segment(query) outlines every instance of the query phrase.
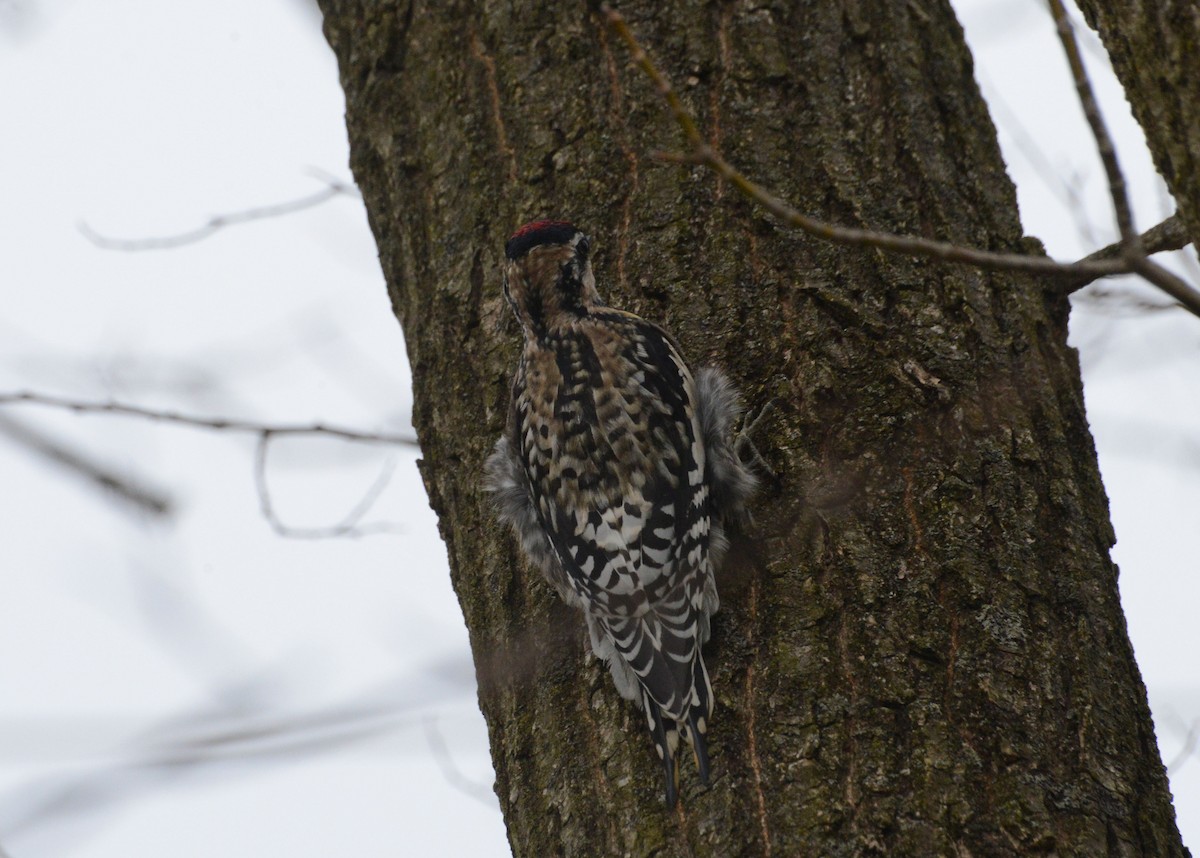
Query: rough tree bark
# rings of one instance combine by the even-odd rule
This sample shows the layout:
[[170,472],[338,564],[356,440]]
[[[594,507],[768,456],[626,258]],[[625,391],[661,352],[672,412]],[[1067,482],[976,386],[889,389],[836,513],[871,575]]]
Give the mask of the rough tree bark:
[[1144,131],[1157,168],[1166,181],[1195,245],[1200,247],[1200,73],[1200,5],[1193,0],[1080,0],[1079,4],[1090,24],[1099,31],[1137,119]]
[[[510,843],[516,855],[1183,855],[1146,701],[1119,605],[1106,502],[1083,409],[1076,354],[1066,346],[1066,302],[1053,283],[828,246],[778,229],[698,168],[655,165],[646,154],[678,140],[656,92],[633,68],[594,8],[581,3],[322,0],[327,36],[340,61],[353,161],[412,363],[424,482],[438,517],[471,638]],[[718,703],[710,738],[716,782],[705,791],[685,765],[681,810],[664,812],[659,769],[639,715],[616,696],[604,668],[584,661],[582,624],[518,558],[511,537],[497,526],[480,487],[481,466],[504,421],[519,335],[507,318],[497,273],[506,234],[536,216],[568,217],[591,231],[599,282],[612,303],[666,324],[696,366],[715,361],[737,379],[752,407],[773,406],[755,440],[779,478],[757,498],[755,531],[733,547],[708,656]],[[1015,204],[958,24],[946,2],[736,3],[637,0],[620,7],[730,159],[804,209],[843,223],[918,233],[1001,250],[1025,249]]]

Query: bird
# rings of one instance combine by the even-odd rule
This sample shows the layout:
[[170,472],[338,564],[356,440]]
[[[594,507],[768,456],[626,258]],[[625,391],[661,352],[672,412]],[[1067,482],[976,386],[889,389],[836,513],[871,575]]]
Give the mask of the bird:
[[748,521],[746,506],[758,479],[736,453],[733,434],[742,411],[738,392],[722,371],[709,366],[692,375],[675,340],[663,328],[636,315],[607,306],[597,291],[589,237],[567,220],[538,220],[519,227],[505,243],[503,292],[525,339],[514,376],[508,422],[486,463],[486,488],[492,492],[499,518],[511,527],[530,563],[541,572],[565,602],[583,611],[593,654],[608,664],[617,692],[641,707],[664,773],[666,806],[675,807],[679,789],[678,756],[683,743],[691,748],[702,784],[709,784],[710,766],[706,737],[715,701],[702,650],[719,604],[714,571],[728,547],[727,526]]

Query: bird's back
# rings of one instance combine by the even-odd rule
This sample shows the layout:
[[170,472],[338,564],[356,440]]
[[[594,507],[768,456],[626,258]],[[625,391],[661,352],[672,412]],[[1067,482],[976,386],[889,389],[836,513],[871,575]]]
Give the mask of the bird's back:
[[673,718],[686,719],[699,654],[705,586],[712,570],[708,561],[709,516],[704,447],[697,422],[695,382],[671,340],[659,328],[631,314],[606,309],[526,344],[514,389],[514,443],[521,450],[540,519],[565,573],[565,583],[608,635],[654,701]]

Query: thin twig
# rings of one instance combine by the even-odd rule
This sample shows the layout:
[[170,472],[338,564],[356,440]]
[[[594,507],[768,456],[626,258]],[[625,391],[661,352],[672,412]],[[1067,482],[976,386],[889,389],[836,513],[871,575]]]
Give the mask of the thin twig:
[[251,208],[213,217],[200,227],[173,235],[136,239],[122,239],[106,236],[96,231],[85,221],[79,221],[77,228],[91,243],[103,249],[130,252],[171,249],[201,241],[209,237],[223,228],[254,221],[279,217],[319,205],[337,196],[359,196],[354,187],[316,170],[312,172],[326,184],[325,188],[307,196],[277,204]]
[[[1149,255],[1162,252],[1179,250],[1190,243],[1191,239],[1186,226],[1176,213],[1160,223],[1141,234],[1140,239],[1144,252]],[[1091,262],[1122,257],[1123,249],[1123,241],[1117,241],[1090,254],[1081,261]],[[1089,276],[1072,282],[1069,291],[1074,292],[1097,279]]]
[[[1141,234],[1140,239],[1144,250],[1149,256],[1161,252],[1179,250],[1192,242],[1186,226],[1177,212]],[[1116,241],[1090,254],[1081,261],[1088,262],[1117,258],[1122,254],[1122,241]]]
[[1059,171],[1049,160],[1034,137],[1025,127],[1019,115],[1003,98],[998,88],[990,83],[982,70],[977,68],[976,72],[985,95],[989,110],[997,117],[997,129],[1003,128],[1047,189],[1058,198],[1061,204],[1074,220],[1076,230],[1085,246],[1095,244],[1097,239],[1080,194],[1081,183],[1078,177],[1064,178]]
[[1079,99],[1096,144],[1107,178],[1113,203],[1115,216],[1121,237],[1121,257],[1129,264],[1133,271],[1177,301],[1195,315],[1200,316],[1200,293],[1180,278],[1148,258],[1146,249],[1134,226],[1125,180],[1118,161],[1113,143],[1095,98],[1091,83],[1081,58],[1071,22],[1062,0],[1047,0],[1072,72]]
[[1200,736],[1200,720],[1196,720],[1191,725],[1186,734],[1184,743],[1180,750],[1171,761],[1166,764],[1166,768],[1169,774],[1175,775],[1186,761],[1190,758],[1197,748],[1197,741]]
[[[98,811],[126,800],[141,791],[160,790],[171,780],[191,772],[259,761],[268,762],[293,760],[366,740],[417,723],[418,707],[411,699],[411,681],[405,685],[381,687],[338,704],[311,711],[272,709],[264,702],[251,699],[249,706],[218,704],[167,718],[138,735],[126,749],[127,759],[84,772],[50,776],[23,784],[18,790],[0,794],[0,821],[8,837],[18,837],[33,829],[60,823],[65,816]],[[240,688],[261,688],[264,678],[255,667],[255,675],[239,678],[213,696],[220,701],[239,701]]]
[[271,432],[264,432],[259,436],[255,456],[255,483],[262,515],[278,535],[290,538],[305,539],[324,539],[350,536],[355,537],[372,534],[401,532],[401,526],[387,522],[377,522],[364,525],[359,523],[371,509],[389,483],[395,471],[396,461],[394,456],[388,459],[375,480],[363,496],[338,524],[326,527],[297,527],[286,524],[279,517],[272,502],[267,479],[267,458],[269,443],[273,436]]
[[1153,300],[1140,294],[1136,291],[1118,286],[1096,285],[1077,296],[1076,300],[1085,302],[1093,309],[1111,315],[1125,314],[1139,316],[1144,314],[1179,310],[1181,305],[1164,295],[1161,300]]
[[0,405],[26,403],[81,413],[103,413],[129,416],[199,428],[264,435],[324,435],[353,441],[408,446],[417,446],[417,439],[399,435],[366,432],[318,423],[310,424],[265,424],[233,418],[216,418],[187,415],[172,411],[162,411],[113,401],[101,402],[78,400],[29,391],[0,393]]
[[447,783],[454,788],[491,809],[496,808],[496,793],[487,785],[473,781],[460,771],[453,759],[437,725],[437,718],[432,713],[427,715],[424,720],[425,731],[429,747]]
[[1194,314],[1200,317],[1200,293],[1179,277],[1149,258],[1143,256],[1134,259],[1134,271],[1146,280],[1173,298]]
[[1200,317],[1200,294],[1157,266],[1150,267],[1124,253],[1119,257],[1064,263],[1046,257],[993,252],[925,238],[832,225],[806,215],[750,180],[726,161],[704,138],[697,124],[666,77],[655,65],[634,35],[622,15],[605,3],[601,8],[610,25],[630,50],[632,59],[649,77],[665,100],[691,148],[688,153],[666,153],[659,155],[660,160],[704,166],[732,184],[744,195],[784,222],[814,236],[839,244],[869,247],[916,256],[969,264],[982,269],[1021,271],[1066,278],[1073,283],[1085,278],[1094,279],[1118,274],[1139,273],[1161,288],[1169,281],[1172,296],[1191,312]]
[[1095,140],[1108,182],[1116,219],[1127,259],[1142,254],[1132,217],[1125,180],[1118,161],[1114,145],[1096,101],[1092,87],[1081,57],[1070,18],[1061,0],[1048,0],[1049,7],[1056,24],[1060,41],[1069,64],[1078,96],[1087,121]]

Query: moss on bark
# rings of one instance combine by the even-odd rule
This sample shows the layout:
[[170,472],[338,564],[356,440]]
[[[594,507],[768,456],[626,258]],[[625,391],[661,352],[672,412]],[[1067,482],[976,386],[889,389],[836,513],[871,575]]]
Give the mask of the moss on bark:
[[[510,841],[516,855],[1183,855],[1142,687],[1119,607],[1107,507],[1083,410],[1077,359],[1065,342],[1066,301],[1049,283],[826,245],[779,229],[699,168],[657,166],[646,153],[676,146],[676,135],[654,89],[635,72],[593,8],[582,4],[322,0],[327,35],[340,63],[353,161],[412,363],[424,482],[439,520],[471,639]],[[638,714],[617,697],[602,666],[584,661],[582,624],[520,560],[480,489],[481,464],[503,424],[519,335],[507,317],[496,272],[507,233],[537,216],[567,217],[591,231],[602,294],[674,331],[694,365],[716,362],[737,379],[752,407],[773,404],[756,442],[780,478],[757,499],[755,529],[736,543],[721,579],[722,604],[707,657],[718,702],[711,738],[715,782],[703,791],[685,765],[681,811],[664,812],[658,766]],[[1001,250],[1022,249],[1015,202],[957,23],[946,3],[673,3],[622,3],[622,10],[730,160],[801,207],[839,222],[923,234]]]

